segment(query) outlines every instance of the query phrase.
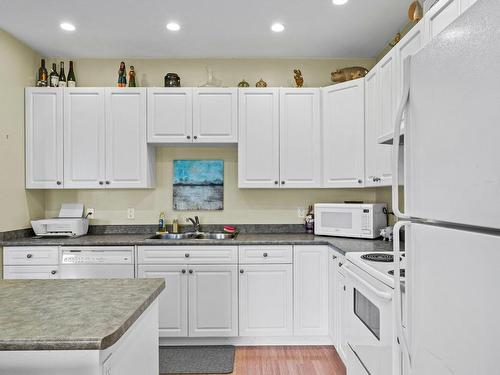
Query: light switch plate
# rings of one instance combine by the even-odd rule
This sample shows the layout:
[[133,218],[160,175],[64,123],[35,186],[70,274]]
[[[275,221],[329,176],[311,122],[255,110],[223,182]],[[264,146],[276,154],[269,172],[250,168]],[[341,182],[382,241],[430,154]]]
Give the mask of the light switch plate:
[[128,208],[127,211],[127,219],[132,220],[135,218],[135,209],[133,208]]

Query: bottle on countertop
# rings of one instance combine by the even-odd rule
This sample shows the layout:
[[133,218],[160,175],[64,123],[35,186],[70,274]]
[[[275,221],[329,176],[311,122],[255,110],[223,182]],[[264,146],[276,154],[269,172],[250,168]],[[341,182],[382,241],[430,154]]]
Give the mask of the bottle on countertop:
[[76,87],[76,79],[73,66],[73,61],[70,61],[69,64],[69,70],[67,80],[67,86],[70,87]]
[[60,64],[60,71],[59,78],[58,87],[67,87],[67,82],[65,73],[64,68],[64,62],[61,61]]
[[177,233],[179,232],[178,219],[174,219],[172,223],[172,233]]
[[165,212],[161,211],[159,217],[159,224],[158,231],[161,232],[165,232],[166,228],[165,223]]
[[50,87],[58,87],[59,79],[59,74],[58,76],[57,70],[56,63],[53,63],[52,66],[51,72],[49,78]]
[[45,59],[41,59],[41,65],[39,69],[37,82],[36,85],[38,87],[47,87],[48,85],[48,75],[47,70],[45,66]]
[[305,218],[305,225],[306,233],[313,234],[314,232],[314,206],[312,205],[310,205],[308,209],[308,213]]

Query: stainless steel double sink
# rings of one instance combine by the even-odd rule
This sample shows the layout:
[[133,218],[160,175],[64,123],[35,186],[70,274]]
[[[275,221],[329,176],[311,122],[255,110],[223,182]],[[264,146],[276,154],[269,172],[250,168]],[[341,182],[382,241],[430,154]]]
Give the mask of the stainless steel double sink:
[[149,239],[164,240],[231,240],[236,238],[237,233],[212,232],[187,232],[183,233],[165,233],[157,234]]

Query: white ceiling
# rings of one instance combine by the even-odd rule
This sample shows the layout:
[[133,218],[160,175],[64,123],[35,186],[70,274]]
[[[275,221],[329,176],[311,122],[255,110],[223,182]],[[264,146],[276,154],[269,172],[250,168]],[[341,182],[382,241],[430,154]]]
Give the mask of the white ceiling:
[[[0,0],[0,27],[46,56],[104,58],[140,58],[297,58],[337,58],[374,57],[406,22],[406,13],[410,0],[352,0],[345,6],[334,6],[330,0],[82,0]],[[283,33],[274,33],[269,29],[273,22],[281,22],[287,27]],[[75,32],[65,32],[58,26],[64,21],[73,23],[77,28]],[[165,26],[169,21],[176,21],[182,26],[179,32],[168,31]]]

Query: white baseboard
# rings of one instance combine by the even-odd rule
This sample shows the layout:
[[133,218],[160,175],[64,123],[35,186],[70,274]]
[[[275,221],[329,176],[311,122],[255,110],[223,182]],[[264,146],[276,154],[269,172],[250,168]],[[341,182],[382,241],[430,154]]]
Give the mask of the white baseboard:
[[307,346],[334,345],[330,337],[328,336],[316,336],[290,337],[227,337],[205,338],[190,337],[186,338],[159,338],[160,346],[175,346],[210,345],[224,345],[247,346],[299,346],[303,345]]

